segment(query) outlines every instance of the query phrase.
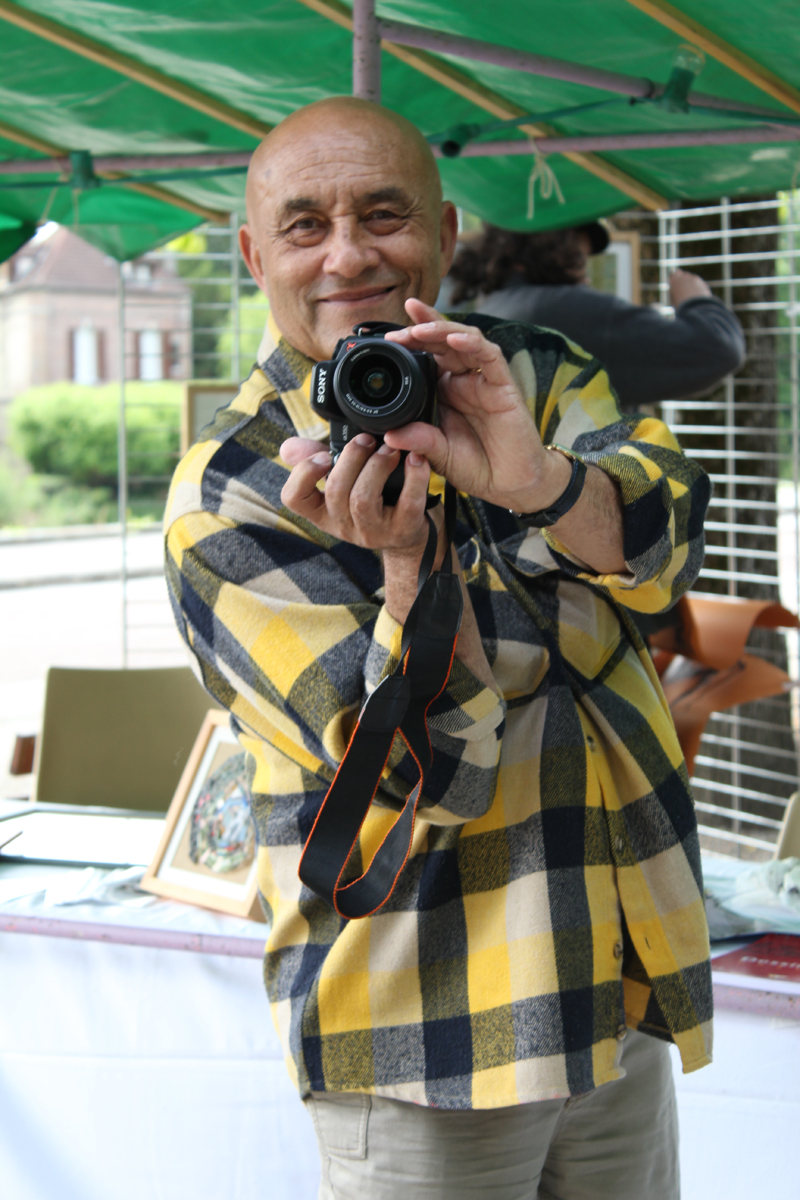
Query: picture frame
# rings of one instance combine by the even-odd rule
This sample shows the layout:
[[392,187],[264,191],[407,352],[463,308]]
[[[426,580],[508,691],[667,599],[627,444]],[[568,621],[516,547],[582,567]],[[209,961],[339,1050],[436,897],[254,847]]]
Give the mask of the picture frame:
[[256,875],[257,855],[245,775],[245,754],[231,730],[227,713],[214,709],[207,713],[166,815],[164,832],[139,887],[156,895],[263,922],[265,918],[259,902]]
[[591,256],[588,261],[588,281],[596,290],[608,292],[635,305],[641,305],[641,237],[638,231],[622,231],[609,228],[610,244],[603,253]]
[[195,380],[184,383],[181,422],[181,455],[185,454],[198,437],[201,430],[212,421],[216,412],[231,403],[239,393],[240,385],[233,381],[219,380]]

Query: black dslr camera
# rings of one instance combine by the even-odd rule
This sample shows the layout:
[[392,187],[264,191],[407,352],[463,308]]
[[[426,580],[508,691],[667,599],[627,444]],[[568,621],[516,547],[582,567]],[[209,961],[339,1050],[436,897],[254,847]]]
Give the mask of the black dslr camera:
[[[314,411],[330,421],[330,451],[335,462],[347,443],[361,432],[369,432],[379,444],[387,431],[417,420],[437,425],[437,367],[434,357],[429,353],[410,351],[397,343],[384,341],[384,335],[403,326],[380,322],[366,322],[355,327],[352,335],[338,342],[332,360],[320,362],[314,366],[311,382],[311,405]],[[388,479],[383,491],[384,503],[395,505],[403,487],[405,451],[400,462]]]

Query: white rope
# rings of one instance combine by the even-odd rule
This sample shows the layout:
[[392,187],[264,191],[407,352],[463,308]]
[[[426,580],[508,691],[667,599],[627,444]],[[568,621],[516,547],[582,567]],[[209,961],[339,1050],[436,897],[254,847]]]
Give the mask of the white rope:
[[534,160],[528,181],[528,195],[527,220],[533,220],[535,211],[535,199],[536,187],[538,182],[541,199],[546,201],[555,193],[559,203],[563,205],[565,200],[556,176],[549,164],[545,155],[532,144],[534,155]]

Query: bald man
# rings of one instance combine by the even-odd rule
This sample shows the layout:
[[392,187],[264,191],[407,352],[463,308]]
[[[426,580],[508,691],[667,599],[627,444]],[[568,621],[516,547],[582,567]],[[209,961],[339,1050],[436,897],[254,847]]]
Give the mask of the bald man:
[[[658,420],[621,416],[601,366],[556,333],[476,315],[448,322],[432,306],[453,254],[457,224],[424,138],[402,117],[362,101],[339,97],[303,108],[280,124],[255,152],[249,173],[241,252],[271,307],[256,367],[231,406],[219,414],[177,469],[166,512],[167,574],[176,618],[204,685],[228,710],[250,762],[260,891],[270,927],[264,971],[272,1010],[298,1090],[313,1115],[322,1157],[321,1197],[422,1197],[678,1199],[677,1130],[667,1042],[676,1044],[686,1071],[710,1062],[711,987],[697,835],[686,770],[657,678],[628,610],[654,612],[672,605],[699,572],[708,482]],[[433,753],[407,862],[386,905],[365,919],[346,921],[299,882],[298,862],[366,697],[394,670],[426,540],[425,504],[432,473],[459,489],[458,522],[452,551],[439,524],[438,566],[449,552],[465,598],[464,616],[447,685],[427,711]],[[355,326],[369,319],[395,323],[389,340],[434,355],[439,375],[440,426],[420,423],[351,440],[333,464],[326,425],[309,405],[310,372]],[[348,869],[359,875],[386,836],[417,777],[412,755],[394,746]],[[383,487],[405,450],[403,489],[395,506],[383,504]]]

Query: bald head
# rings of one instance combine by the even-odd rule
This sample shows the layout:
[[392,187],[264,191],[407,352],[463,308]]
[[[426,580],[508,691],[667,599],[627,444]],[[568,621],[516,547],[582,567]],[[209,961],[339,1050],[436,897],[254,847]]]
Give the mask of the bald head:
[[312,146],[315,142],[341,144],[345,148],[349,142],[367,137],[371,143],[378,140],[387,158],[394,160],[400,170],[418,175],[430,204],[438,209],[442,201],[442,187],[436,161],[429,145],[417,127],[401,115],[366,100],[348,96],[341,96],[321,100],[296,110],[277,125],[260,144],[252,156],[247,174],[246,201],[248,224],[257,225],[264,200],[301,143]]
[[408,324],[404,301],[412,297],[434,304],[442,275],[450,267],[456,232],[455,208],[443,200],[438,170],[430,148],[417,128],[397,114],[360,98],[340,97],[316,102],[291,114],[272,131],[254,153],[248,172],[246,200],[248,221],[239,233],[243,255],[253,276],[270,301],[272,316],[292,346],[318,361],[331,355],[337,341],[351,333],[354,325],[369,320]]

